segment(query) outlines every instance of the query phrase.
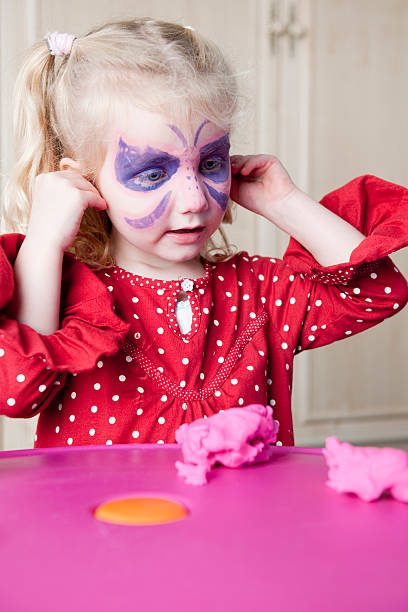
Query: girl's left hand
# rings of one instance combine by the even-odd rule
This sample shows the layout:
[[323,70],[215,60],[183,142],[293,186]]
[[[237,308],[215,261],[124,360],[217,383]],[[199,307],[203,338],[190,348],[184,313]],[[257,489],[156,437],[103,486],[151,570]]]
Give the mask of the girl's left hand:
[[287,198],[297,190],[289,175],[281,163],[276,157],[268,155],[250,155],[246,156],[236,155],[231,157],[231,170],[232,176],[230,196],[233,201],[246,208],[256,213],[267,217],[273,213],[273,209],[279,206]]

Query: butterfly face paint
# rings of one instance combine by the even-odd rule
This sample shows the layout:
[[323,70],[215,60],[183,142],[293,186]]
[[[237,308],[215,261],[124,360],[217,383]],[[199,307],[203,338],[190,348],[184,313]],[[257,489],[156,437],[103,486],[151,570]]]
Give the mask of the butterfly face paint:
[[121,237],[136,248],[167,259],[195,257],[222,220],[228,202],[230,183],[229,140],[227,133],[211,122],[197,118],[184,127],[169,123],[165,116],[134,108],[130,116],[123,113],[124,120],[119,117],[112,131],[111,143],[103,166],[97,180],[97,185],[108,206],[108,211],[117,240]]

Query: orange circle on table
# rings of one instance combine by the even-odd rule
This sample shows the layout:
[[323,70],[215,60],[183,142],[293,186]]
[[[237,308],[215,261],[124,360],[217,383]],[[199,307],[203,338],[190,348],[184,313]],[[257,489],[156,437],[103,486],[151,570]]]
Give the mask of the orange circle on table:
[[166,523],[180,520],[184,518],[188,515],[187,509],[180,503],[169,499],[148,497],[134,497],[130,498],[122,498],[106,502],[97,507],[94,513],[95,518],[102,521],[115,524],[128,525],[149,525]]

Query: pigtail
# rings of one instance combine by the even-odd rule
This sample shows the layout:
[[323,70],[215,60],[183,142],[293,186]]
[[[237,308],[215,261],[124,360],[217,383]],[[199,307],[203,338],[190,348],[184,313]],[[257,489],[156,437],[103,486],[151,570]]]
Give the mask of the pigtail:
[[26,231],[31,210],[32,194],[35,179],[38,174],[52,171],[58,168],[58,163],[61,156],[61,145],[51,126],[50,107],[50,91],[55,80],[55,57],[50,54],[45,41],[41,41],[33,46],[17,77],[14,95],[15,99],[14,124],[16,162],[11,172],[5,187],[3,212],[2,231]]

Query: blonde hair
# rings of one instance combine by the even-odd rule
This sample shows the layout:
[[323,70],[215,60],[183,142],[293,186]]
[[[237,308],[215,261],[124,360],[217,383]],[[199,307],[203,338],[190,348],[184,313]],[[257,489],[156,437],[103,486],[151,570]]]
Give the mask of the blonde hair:
[[[60,159],[70,156],[79,162],[82,174],[93,182],[106,154],[102,136],[116,104],[128,102],[141,108],[187,121],[196,112],[229,132],[238,106],[238,95],[235,77],[218,47],[191,29],[172,23],[143,18],[106,24],[75,40],[70,55],[59,60],[50,54],[45,40],[34,45],[19,73],[16,84],[15,127],[17,160],[5,188],[4,209],[4,230],[27,232],[34,182],[37,174],[59,170]],[[69,250],[78,258],[95,268],[115,265],[109,250],[110,221],[106,213],[89,208],[85,212],[77,237]],[[212,239],[208,241],[202,254],[211,259],[225,259],[234,254],[220,226],[222,244],[218,248]],[[223,223],[232,223],[231,201],[223,219]]]

